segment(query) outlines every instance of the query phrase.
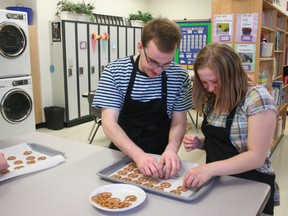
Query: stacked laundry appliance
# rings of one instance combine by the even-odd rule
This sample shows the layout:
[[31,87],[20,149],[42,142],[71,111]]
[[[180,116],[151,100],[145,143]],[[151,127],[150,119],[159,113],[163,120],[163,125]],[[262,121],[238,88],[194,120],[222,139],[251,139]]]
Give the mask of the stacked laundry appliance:
[[23,12],[4,10],[0,10],[0,140],[4,139],[25,133],[35,131],[35,123],[33,97],[31,71],[30,60],[28,24],[27,12]]

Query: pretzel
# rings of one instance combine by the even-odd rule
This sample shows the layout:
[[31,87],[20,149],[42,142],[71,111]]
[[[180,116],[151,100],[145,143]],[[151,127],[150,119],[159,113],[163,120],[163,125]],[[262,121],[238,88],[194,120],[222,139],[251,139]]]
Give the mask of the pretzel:
[[137,179],[144,182],[147,182],[149,178],[146,176],[142,176]]
[[21,160],[17,160],[13,162],[15,165],[18,165],[23,163],[23,161]]
[[21,165],[19,166],[14,167],[14,170],[20,169],[25,167]]
[[160,190],[162,190],[163,192],[164,188],[163,186],[158,186],[160,185],[156,186],[153,188]]
[[151,178],[149,179],[149,183],[153,184],[157,184],[161,181],[159,179]]
[[154,187],[153,183],[148,182],[150,183],[145,183],[144,186],[152,188]]
[[121,176],[115,174],[111,176],[112,178],[121,179]]
[[128,177],[134,178],[138,177],[138,174],[136,173],[131,173],[127,175],[129,176]]
[[34,160],[29,160],[25,163],[29,164],[33,164],[37,162]]
[[178,185],[177,190],[180,191],[181,191],[185,192],[189,189],[184,186],[179,186]]
[[143,182],[141,180],[137,179],[135,180],[133,180],[132,183],[140,184],[140,186]]
[[37,160],[46,160],[46,156],[41,156],[37,158],[39,159]]
[[133,181],[132,180],[132,178],[127,177],[123,177],[122,180],[129,182]]
[[128,208],[127,207],[131,206],[131,204],[133,204],[128,201],[124,200],[123,202],[124,208]]
[[100,193],[91,197],[91,200],[102,207],[111,209],[115,209],[126,208],[130,206],[131,206],[132,203],[130,202],[133,202],[137,200],[137,197],[134,195],[127,195],[123,201],[121,201],[121,199],[114,197],[112,197],[112,193],[110,192],[104,192]]
[[32,154],[32,151],[24,151],[23,153],[24,155],[28,155]]
[[7,160],[15,160],[16,158],[16,156],[11,156],[7,157]]
[[165,188],[167,188],[171,187],[171,183],[167,182],[164,182],[159,185]]
[[124,170],[130,172],[134,170],[134,167],[130,166],[126,167],[125,166]]
[[26,160],[34,160],[35,158],[35,156],[30,156],[26,157]]
[[171,190],[170,193],[178,195],[182,194],[181,193],[181,191],[175,190]]
[[134,202],[137,200],[137,197],[134,195],[129,195],[125,197],[126,202],[127,201]]
[[127,173],[127,171],[121,170],[116,173],[119,175],[126,175]]
[[132,162],[127,166],[130,166],[134,168],[138,167],[137,166],[137,165],[134,161]]
[[142,174],[142,173],[138,168],[133,171],[138,174]]

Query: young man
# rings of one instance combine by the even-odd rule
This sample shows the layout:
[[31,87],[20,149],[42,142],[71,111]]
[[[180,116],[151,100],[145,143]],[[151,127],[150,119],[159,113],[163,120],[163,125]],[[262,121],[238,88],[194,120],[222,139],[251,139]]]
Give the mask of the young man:
[[[107,65],[101,77],[95,96],[93,105],[102,108],[102,123],[103,129],[108,138],[112,141],[110,148],[119,149],[135,161],[143,175],[168,178],[176,174],[181,169],[181,161],[177,154],[180,145],[186,129],[186,113],[192,106],[192,96],[191,83],[187,71],[183,70],[179,65],[175,65],[173,61],[176,50],[179,46],[181,39],[181,32],[177,24],[165,18],[158,18],[147,23],[143,30],[141,40],[138,44],[138,48],[139,54],[119,59]],[[159,161],[148,153],[161,154],[161,159]]]

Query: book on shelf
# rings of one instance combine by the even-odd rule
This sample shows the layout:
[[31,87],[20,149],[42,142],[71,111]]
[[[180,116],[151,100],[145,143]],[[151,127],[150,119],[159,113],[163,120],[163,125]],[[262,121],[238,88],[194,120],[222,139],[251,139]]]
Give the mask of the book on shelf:
[[280,48],[280,34],[278,30],[276,30],[275,33],[276,37],[275,42],[275,50],[279,50]]
[[262,16],[262,26],[266,26],[267,25],[266,22],[266,15],[265,11],[263,11]]
[[282,134],[283,127],[282,126],[282,118],[283,117],[279,116],[278,123],[278,132],[277,136],[279,139]]
[[272,84],[272,90],[271,94],[275,101],[278,107],[279,106],[283,103],[284,99],[285,100],[284,96],[285,97],[283,90],[283,81],[273,81]]

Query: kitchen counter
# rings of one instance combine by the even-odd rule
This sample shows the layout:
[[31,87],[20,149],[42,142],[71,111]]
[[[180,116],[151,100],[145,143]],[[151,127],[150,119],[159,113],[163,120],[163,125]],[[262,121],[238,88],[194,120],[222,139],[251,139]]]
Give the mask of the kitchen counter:
[[13,178],[0,183],[0,208],[1,216],[54,216],[59,215],[63,216],[116,215],[163,215],[167,216],[184,215],[190,215],[209,216],[213,215],[230,216],[251,216],[255,216],[265,205],[271,188],[265,184],[242,179],[228,176],[224,176],[216,179],[211,188],[204,194],[195,200],[188,202],[179,201],[147,192],[146,200],[139,206],[133,209],[119,213],[111,213],[97,209],[90,204],[88,198],[90,192],[96,188],[112,183],[101,179],[97,174],[97,171],[117,160],[121,159],[125,155],[120,152],[97,146],[61,138],[37,132],[33,132],[8,139],[0,141],[0,149],[5,148],[22,143],[37,143],[60,151],[65,152],[66,161],[58,166],[45,170]]

